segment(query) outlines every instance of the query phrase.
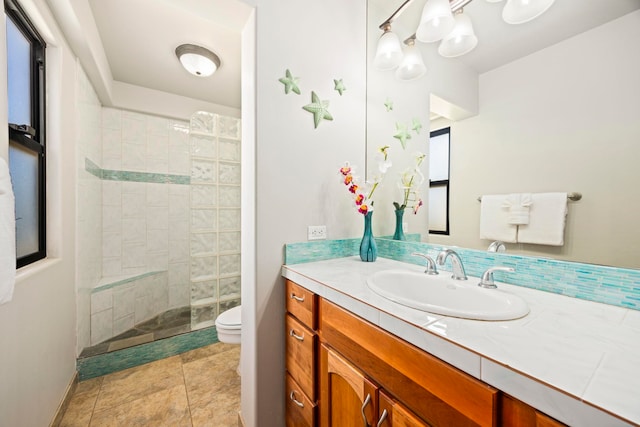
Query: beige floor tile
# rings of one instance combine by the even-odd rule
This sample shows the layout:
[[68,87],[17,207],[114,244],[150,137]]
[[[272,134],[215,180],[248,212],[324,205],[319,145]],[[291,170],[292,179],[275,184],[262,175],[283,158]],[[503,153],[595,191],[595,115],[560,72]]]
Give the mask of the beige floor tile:
[[231,389],[236,389],[239,396],[240,378],[236,371],[239,358],[239,348],[232,348],[230,350],[191,362],[183,364],[184,379],[189,399],[191,405],[206,401],[213,395],[220,393],[226,393]]
[[211,395],[211,399],[195,404],[190,404],[193,427],[236,427],[238,424],[238,413],[240,409],[240,395],[238,386],[238,390],[231,390],[227,393],[221,392]]
[[100,388],[103,381],[103,376],[85,381],[79,383],[71,399],[61,422],[60,427],[88,427],[91,417]]
[[181,360],[179,356],[174,356],[168,358],[111,374],[105,376],[95,407],[96,412],[117,406],[129,401],[136,400],[147,395],[179,385],[184,385]]
[[237,345],[219,342],[213,344],[183,353],[180,355],[183,363],[189,363],[195,361],[199,359],[205,358],[236,348],[239,350],[239,346]]
[[192,427],[189,407],[184,386],[180,385],[150,394],[138,399],[130,401],[106,410],[94,413],[91,422],[90,427],[169,427]]

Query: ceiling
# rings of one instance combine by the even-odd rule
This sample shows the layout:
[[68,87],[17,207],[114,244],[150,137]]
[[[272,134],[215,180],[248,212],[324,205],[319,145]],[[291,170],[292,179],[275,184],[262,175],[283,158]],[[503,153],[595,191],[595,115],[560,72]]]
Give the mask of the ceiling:
[[[251,7],[240,0],[88,0],[90,4],[114,80],[121,82],[180,95],[234,108],[240,108],[240,66],[241,32],[251,12]],[[479,42],[475,50],[464,56],[450,60],[460,61],[481,73],[495,68],[640,8],[640,0],[557,0],[545,14],[533,21],[520,25],[508,25],[500,18],[504,2],[490,3],[485,0],[476,0],[465,6],[465,13],[471,17]],[[191,75],[182,68],[174,53],[175,48],[182,43],[199,44],[215,52],[221,58],[222,66],[213,76],[204,78]],[[414,0],[393,23],[393,30],[403,39],[415,32],[425,0]],[[390,16],[405,0],[368,0],[370,7],[380,8],[384,16]],[[418,43],[422,49],[437,49],[437,43],[426,44]]]
[[[121,82],[184,96],[234,108],[240,108],[241,42],[241,32],[251,12],[251,7],[239,0],[89,0],[97,27],[114,80]],[[209,77],[199,77],[191,75],[183,69],[174,52],[177,46],[185,43],[200,45],[216,53],[221,58],[221,66],[216,73]]]

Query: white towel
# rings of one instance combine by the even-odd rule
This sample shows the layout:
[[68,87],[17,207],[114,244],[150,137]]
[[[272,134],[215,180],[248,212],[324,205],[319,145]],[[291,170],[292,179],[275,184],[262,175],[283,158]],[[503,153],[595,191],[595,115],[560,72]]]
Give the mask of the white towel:
[[517,230],[517,226],[509,223],[509,210],[504,205],[506,199],[506,195],[484,195],[481,200],[480,221],[480,239],[497,240],[512,243],[516,243]]
[[528,225],[523,225],[519,226],[517,239],[519,243],[529,243],[545,245],[560,246],[564,245],[564,232],[567,210],[567,193],[534,193],[532,196],[532,203],[530,207],[530,220]]
[[516,225],[524,225],[529,223],[530,208],[532,201],[531,193],[517,193],[515,194],[509,194],[504,202],[504,206],[508,208],[509,212],[508,223]]
[[0,156],[0,304],[8,302],[12,299],[15,282],[16,267],[15,216],[14,198],[8,166],[4,159]]

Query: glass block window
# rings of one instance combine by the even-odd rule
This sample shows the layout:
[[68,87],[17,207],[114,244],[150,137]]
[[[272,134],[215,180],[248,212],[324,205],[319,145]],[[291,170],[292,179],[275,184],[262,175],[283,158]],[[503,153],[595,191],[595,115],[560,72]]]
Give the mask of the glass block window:
[[449,159],[450,151],[450,127],[430,132],[430,153],[429,157],[430,163],[429,172],[430,176],[429,197],[429,234],[436,234],[449,235],[449,177],[450,163]]
[[9,166],[15,197],[16,221],[16,238],[17,268],[25,266],[46,256],[45,167],[45,86],[45,43],[18,3],[11,0],[5,0],[5,6],[8,94],[9,150]]

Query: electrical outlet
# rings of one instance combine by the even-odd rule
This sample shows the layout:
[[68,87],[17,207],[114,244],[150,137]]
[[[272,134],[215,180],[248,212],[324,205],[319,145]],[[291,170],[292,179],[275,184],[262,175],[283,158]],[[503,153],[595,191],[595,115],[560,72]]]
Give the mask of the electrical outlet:
[[326,227],[325,225],[321,225],[319,226],[308,226],[308,240],[317,240],[326,239]]

